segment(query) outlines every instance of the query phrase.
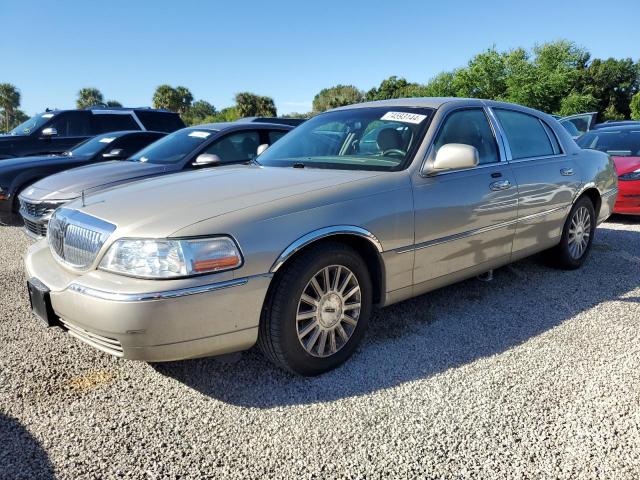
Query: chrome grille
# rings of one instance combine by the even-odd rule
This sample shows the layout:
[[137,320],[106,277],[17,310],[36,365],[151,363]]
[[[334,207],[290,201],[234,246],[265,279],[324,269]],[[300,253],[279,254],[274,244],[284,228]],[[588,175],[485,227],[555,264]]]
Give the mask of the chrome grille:
[[22,212],[32,217],[41,217],[49,214],[53,212],[60,204],[42,202],[38,203],[34,203],[30,202],[20,199],[20,203]]
[[60,207],[53,215],[48,225],[48,239],[51,250],[59,260],[75,268],[85,269],[92,265],[99,251],[116,227],[112,224],[78,211]]
[[45,237],[47,232],[47,223],[41,223],[33,222],[24,218],[23,218],[25,226],[28,232],[38,237]]

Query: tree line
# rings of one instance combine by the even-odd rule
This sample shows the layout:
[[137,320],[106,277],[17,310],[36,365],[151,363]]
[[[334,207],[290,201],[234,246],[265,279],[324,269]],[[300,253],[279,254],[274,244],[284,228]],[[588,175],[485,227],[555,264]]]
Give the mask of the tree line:
[[[587,50],[570,41],[562,40],[538,45],[529,50],[522,48],[503,51],[490,48],[472,57],[465,66],[449,71],[442,72],[424,83],[409,82],[404,77],[392,76],[382,81],[379,86],[363,91],[352,85],[341,84],[321,90],[314,98],[311,112],[287,114],[288,117],[308,118],[329,109],[365,101],[410,97],[466,97],[492,99],[515,103],[562,116],[593,111],[599,112],[602,120],[640,119],[640,63],[631,59],[593,58]],[[179,113],[187,125],[231,121],[248,116],[277,117],[277,110],[273,98],[246,92],[235,94],[235,105],[218,110],[209,102],[202,99],[196,100],[188,88],[163,84],[157,87],[152,98],[153,108],[160,108]],[[20,90],[8,83],[0,83],[0,113],[3,121],[1,129],[9,130],[26,119],[26,114],[20,110]],[[95,88],[81,88],[77,94],[76,108],[83,108],[96,105],[111,107],[122,106],[117,100],[105,100],[102,92]]]

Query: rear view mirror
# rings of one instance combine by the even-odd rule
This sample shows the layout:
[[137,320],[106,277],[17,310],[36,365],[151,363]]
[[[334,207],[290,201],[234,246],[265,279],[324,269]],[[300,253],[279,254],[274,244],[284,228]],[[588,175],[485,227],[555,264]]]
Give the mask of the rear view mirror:
[[108,159],[120,159],[124,158],[124,150],[122,149],[112,149],[112,150],[108,152],[103,154],[103,158]]
[[479,155],[478,150],[474,147],[469,145],[456,143],[448,143],[439,148],[432,162],[427,162],[423,174],[431,175],[448,170],[455,170],[472,168],[478,165],[479,161]]
[[57,129],[52,127],[46,127],[48,128],[44,128],[41,132],[41,135],[44,137],[50,137],[58,135]]
[[258,156],[260,155],[269,148],[269,144],[262,144],[258,146],[257,150],[257,154]]
[[196,167],[211,166],[217,165],[222,163],[221,158],[215,154],[210,154],[204,153],[200,154],[192,164],[192,165]]

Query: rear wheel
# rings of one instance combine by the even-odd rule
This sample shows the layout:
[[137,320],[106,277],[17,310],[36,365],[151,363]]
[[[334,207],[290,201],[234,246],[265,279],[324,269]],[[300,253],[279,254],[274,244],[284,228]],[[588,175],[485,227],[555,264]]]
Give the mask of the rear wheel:
[[352,248],[337,242],[326,242],[310,249],[291,261],[276,277],[262,316],[258,343],[264,354],[277,365],[292,372],[304,375],[316,375],[337,367],[349,358],[364,335],[371,311],[372,297],[372,286],[367,266],[361,257]]
[[585,261],[590,251],[592,245],[596,224],[595,212],[592,201],[587,197],[581,197],[573,206],[565,222],[563,230],[560,244],[550,252],[550,258],[553,264],[560,268],[570,270],[579,268]]

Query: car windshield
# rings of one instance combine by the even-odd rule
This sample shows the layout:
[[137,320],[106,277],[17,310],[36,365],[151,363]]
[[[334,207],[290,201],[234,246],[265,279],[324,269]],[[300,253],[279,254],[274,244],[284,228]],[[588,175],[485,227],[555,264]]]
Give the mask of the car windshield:
[[148,146],[130,158],[131,161],[155,163],[158,164],[171,164],[179,162],[186,156],[191,153],[209,138],[215,131],[206,129],[190,128],[186,128],[175,132],[162,138]]
[[51,119],[55,116],[55,113],[46,112],[45,113],[39,114],[20,124],[8,133],[9,135],[18,136],[26,136],[30,134],[41,127]]
[[636,129],[630,129],[614,131],[601,131],[595,130],[587,133],[577,140],[578,145],[582,148],[598,150],[614,156],[640,156],[640,128]]
[[96,154],[101,151],[106,149],[117,137],[113,135],[106,134],[104,135],[100,135],[87,140],[81,143],[65,154],[73,156],[91,156]]
[[355,108],[328,112],[312,118],[293,130],[272,146],[256,159],[261,165],[281,167],[300,167],[391,171],[402,169],[412,157],[429,123],[433,110],[426,108],[398,107],[373,107],[371,108]]

